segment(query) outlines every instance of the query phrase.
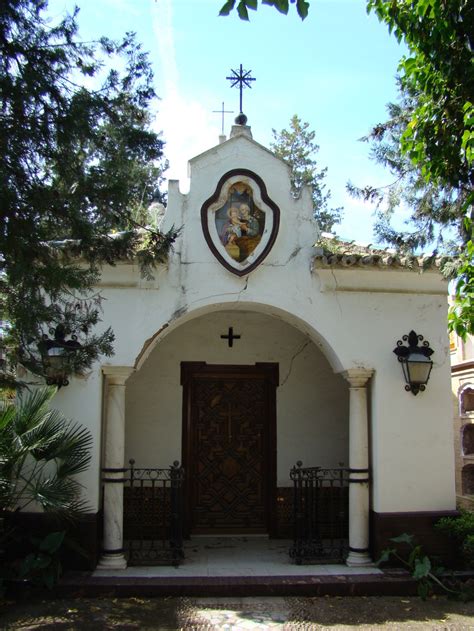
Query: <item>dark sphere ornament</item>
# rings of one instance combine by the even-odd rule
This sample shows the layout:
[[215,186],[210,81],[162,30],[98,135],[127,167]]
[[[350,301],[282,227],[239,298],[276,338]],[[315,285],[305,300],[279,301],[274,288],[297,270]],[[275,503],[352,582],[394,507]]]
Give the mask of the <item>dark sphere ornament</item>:
[[246,115],[242,112],[240,112],[238,116],[235,119],[235,123],[239,125],[246,125],[247,121],[248,120]]

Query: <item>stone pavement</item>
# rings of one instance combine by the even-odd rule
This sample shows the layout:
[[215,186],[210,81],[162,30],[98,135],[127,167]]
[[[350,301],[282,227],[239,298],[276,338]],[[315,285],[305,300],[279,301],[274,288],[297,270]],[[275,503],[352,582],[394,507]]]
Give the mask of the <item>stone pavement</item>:
[[209,598],[200,598],[189,601],[188,606],[185,610],[184,628],[193,628],[232,630],[269,629],[280,628],[291,618],[291,607],[287,598],[228,598],[223,599]]
[[198,631],[235,631],[280,629],[290,631],[343,630],[364,629],[372,631],[379,629],[391,629],[391,631],[424,629],[450,631],[474,631],[474,603],[456,603],[435,597],[424,602],[417,598],[384,597],[354,598],[309,598],[305,597],[237,598],[227,598],[207,598],[181,599],[181,608],[177,613],[176,621],[179,629]]
[[286,631],[352,631],[356,630],[412,631],[423,629],[450,631],[472,631],[474,627],[474,604],[450,601],[443,597],[430,598],[425,602],[415,597],[274,597],[267,598],[211,597],[194,598],[184,597],[147,598],[143,597],[123,598],[106,597],[106,598],[29,599],[22,601],[0,603],[0,628],[4,631],[87,631],[176,631],[180,630],[201,631],[236,631],[280,629]]
[[329,562],[307,565],[297,565],[289,558],[290,540],[274,539],[255,536],[222,536],[218,537],[204,536],[196,536],[184,542],[185,560],[176,568],[169,565],[130,566],[123,570],[94,570],[93,577],[146,578],[226,577],[264,577],[268,576],[307,577],[359,576],[364,575],[379,576],[383,573],[376,566],[364,567],[349,567],[342,563]]

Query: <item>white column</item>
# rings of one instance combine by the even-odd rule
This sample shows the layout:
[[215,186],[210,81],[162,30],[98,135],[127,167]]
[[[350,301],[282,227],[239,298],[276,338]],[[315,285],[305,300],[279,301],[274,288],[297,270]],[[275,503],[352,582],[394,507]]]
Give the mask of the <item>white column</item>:
[[349,451],[349,554],[346,562],[348,566],[358,566],[371,565],[372,561],[369,555],[369,462],[367,392],[366,385],[374,371],[365,369],[349,369],[342,374],[350,384]]
[[98,569],[125,569],[127,565],[123,549],[123,499],[125,430],[125,382],[134,369],[130,367],[104,366],[102,370],[105,377],[106,406],[105,408],[104,463],[102,471],[102,481],[104,485],[103,510],[103,547]]

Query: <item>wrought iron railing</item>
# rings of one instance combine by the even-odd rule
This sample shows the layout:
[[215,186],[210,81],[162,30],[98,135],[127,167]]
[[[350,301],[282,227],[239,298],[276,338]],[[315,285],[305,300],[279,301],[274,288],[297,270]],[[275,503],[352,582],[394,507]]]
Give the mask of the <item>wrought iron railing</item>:
[[348,488],[349,470],[345,468],[329,468],[315,467],[303,468],[301,460],[291,469],[290,476],[293,481],[293,529],[294,535],[293,544],[289,552],[297,564],[311,563],[343,562],[347,553],[348,541]]
[[177,460],[168,468],[135,468],[135,461],[130,459],[130,468],[126,470],[124,492],[124,537],[130,565],[147,565],[170,564],[177,566],[183,559],[183,493],[184,471]]

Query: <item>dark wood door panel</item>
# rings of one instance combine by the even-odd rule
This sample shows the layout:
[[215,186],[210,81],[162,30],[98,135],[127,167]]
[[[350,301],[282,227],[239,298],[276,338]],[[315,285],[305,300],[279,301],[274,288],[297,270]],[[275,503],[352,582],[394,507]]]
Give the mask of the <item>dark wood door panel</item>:
[[193,527],[195,531],[204,531],[208,529],[239,529],[243,531],[264,531],[266,526],[264,474],[267,457],[265,441],[266,423],[265,384],[263,379],[254,380],[244,379],[213,379],[197,379],[194,384],[193,398],[195,403],[192,441],[195,451],[191,476],[194,511]]
[[221,367],[202,364],[183,364],[184,380],[184,396],[183,459],[187,474],[187,502],[190,531],[194,533],[251,533],[268,532],[273,503],[275,480],[275,408],[276,366],[269,371],[269,365],[257,366]]

